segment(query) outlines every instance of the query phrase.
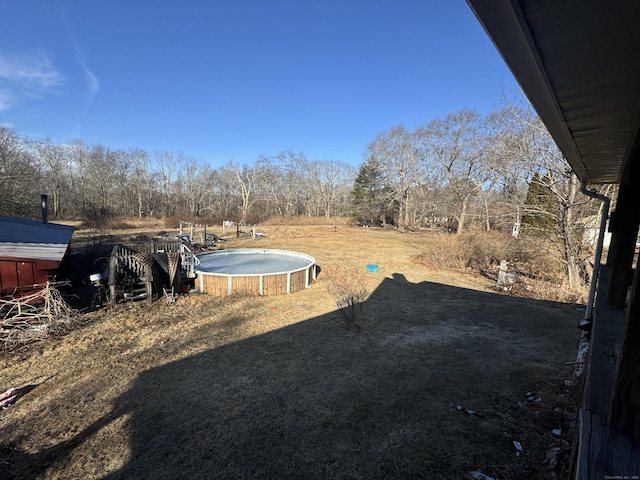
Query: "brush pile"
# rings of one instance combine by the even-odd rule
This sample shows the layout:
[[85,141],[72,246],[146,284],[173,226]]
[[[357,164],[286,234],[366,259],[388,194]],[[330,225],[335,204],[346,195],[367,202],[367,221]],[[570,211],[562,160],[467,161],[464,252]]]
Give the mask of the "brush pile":
[[0,299],[0,344],[7,350],[19,346],[46,339],[52,334],[59,333],[69,329],[79,318],[79,312],[68,305],[55,287],[48,283],[42,289],[34,293],[17,297]]

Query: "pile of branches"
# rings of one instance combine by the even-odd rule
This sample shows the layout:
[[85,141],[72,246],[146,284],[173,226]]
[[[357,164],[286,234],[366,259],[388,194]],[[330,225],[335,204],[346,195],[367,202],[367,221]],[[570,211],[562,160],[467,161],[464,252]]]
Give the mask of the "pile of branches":
[[79,312],[68,305],[55,287],[47,283],[42,289],[34,293],[17,297],[0,299],[0,342],[6,350],[48,338],[50,335],[62,333],[71,328],[80,318]]

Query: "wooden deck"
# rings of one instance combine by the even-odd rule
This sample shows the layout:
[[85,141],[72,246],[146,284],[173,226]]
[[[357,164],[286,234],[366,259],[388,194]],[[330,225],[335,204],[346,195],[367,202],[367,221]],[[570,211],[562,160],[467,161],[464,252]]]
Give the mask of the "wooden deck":
[[587,365],[585,373],[582,403],[578,416],[577,435],[574,448],[573,478],[577,480],[610,479],[640,479],[640,442],[636,442],[630,437],[609,429],[609,421],[616,368],[622,342],[625,316],[625,311],[605,304],[605,300],[610,284],[611,268],[603,266],[601,270]]
[[[155,242],[146,244],[114,245],[110,257],[108,282],[111,301],[115,303],[120,300],[138,300],[145,299],[150,303],[154,300],[166,295],[163,288],[180,288],[181,282],[175,280],[175,274],[180,265],[179,258],[181,247],[180,243]],[[159,256],[164,255],[164,260]]]

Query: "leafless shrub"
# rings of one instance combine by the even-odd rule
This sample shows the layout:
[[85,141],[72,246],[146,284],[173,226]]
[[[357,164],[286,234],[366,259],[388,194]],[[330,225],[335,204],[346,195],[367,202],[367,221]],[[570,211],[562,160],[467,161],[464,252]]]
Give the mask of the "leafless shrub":
[[581,299],[584,292],[567,290],[563,264],[559,259],[549,254],[549,249],[543,247],[541,243],[549,240],[540,239],[534,244],[529,241],[519,239],[505,233],[475,231],[460,236],[452,235],[443,235],[441,241],[432,243],[425,251],[415,257],[416,262],[438,269],[472,269],[491,279],[497,280],[500,261],[507,260],[510,272],[518,273],[524,283],[508,287],[511,293],[534,298],[545,298],[560,301],[575,301]]
[[364,303],[369,293],[365,276],[360,270],[354,267],[343,267],[341,268],[333,268],[327,274],[328,281],[327,290],[334,300],[349,327],[359,327],[358,322],[364,307]]
[[440,269],[446,269],[450,268],[457,269],[461,269],[467,266],[469,255],[468,246],[465,242],[461,242],[459,237],[452,235],[443,235],[441,241],[433,242],[428,249],[416,256],[416,260],[420,263],[423,263],[433,268]]

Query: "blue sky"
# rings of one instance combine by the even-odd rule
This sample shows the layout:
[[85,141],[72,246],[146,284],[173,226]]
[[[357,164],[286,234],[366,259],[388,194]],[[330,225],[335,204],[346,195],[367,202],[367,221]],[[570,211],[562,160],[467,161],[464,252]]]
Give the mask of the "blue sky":
[[284,150],[304,153],[309,160],[337,160],[356,166],[362,163],[367,144],[380,132],[400,123],[411,128],[465,107],[485,113],[499,106],[503,93],[519,90],[514,79],[464,0],[99,0],[3,0],[0,12],[0,121],[24,136],[64,143],[77,139],[111,148],[139,147],[149,151],[179,151],[219,167],[230,160],[250,164],[260,155],[275,155]]

